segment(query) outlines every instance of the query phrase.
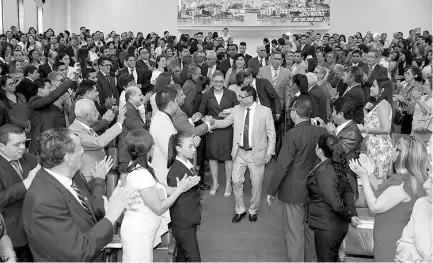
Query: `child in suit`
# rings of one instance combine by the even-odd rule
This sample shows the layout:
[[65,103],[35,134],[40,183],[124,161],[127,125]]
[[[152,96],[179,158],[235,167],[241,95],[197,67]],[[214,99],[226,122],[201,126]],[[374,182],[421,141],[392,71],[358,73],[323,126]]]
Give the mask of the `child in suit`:
[[[177,261],[184,262],[200,262],[201,260],[197,237],[197,227],[200,223],[201,219],[200,194],[199,185],[193,187],[179,196],[175,203],[171,206],[170,210],[172,226],[172,232],[179,246]],[[195,141],[192,136],[182,133],[178,133],[171,136],[169,143],[168,156],[168,161],[167,165],[170,169],[167,176],[167,183],[169,187],[177,187],[177,180],[181,179],[185,176],[195,176],[195,170],[193,164],[188,160],[193,158],[196,151]]]

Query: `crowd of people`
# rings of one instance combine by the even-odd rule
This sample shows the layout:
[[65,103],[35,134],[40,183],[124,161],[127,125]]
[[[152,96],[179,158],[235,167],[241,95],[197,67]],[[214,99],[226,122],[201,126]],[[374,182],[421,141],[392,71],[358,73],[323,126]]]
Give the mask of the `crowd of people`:
[[[408,261],[428,262],[432,260],[432,196],[431,159],[426,147],[431,146],[432,124],[432,37],[428,31],[411,30],[405,39],[400,31],[389,38],[387,34],[357,33],[348,37],[335,33],[320,34],[310,30],[301,35],[287,33],[271,41],[266,38],[256,48],[257,56],[247,54],[247,42],[236,43],[226,27],[221,35],[215,33],[174,36],[167,31],[162,35],[127,32],[106,34],[81,27],[79,33],[47,31],[40,35],[33,27],[25,33],[12,26],[0,39],[0,205],[3,217],[0,221],[0,253],[2,261],[104,261],[104,248],[112,239],[119,224],[124,262],[153,261],[153,250],[161,241],[161,236],[171,229],[178,246],[177,261],[201,262],[197,230],[201,220],[202,194],[215,195],[219,189],[219,163],[224,162],[225,174],[224,198],[235,197],[233,223],[239,222],[247,215],[252,224],[258,220],[262,191],[265,192],[267,204],[271,205],[277,193],[283,210],[283,233],[289,261],[337,261],[339,250],[349,228],[363,224],[357,213],[358,201],[361,195],[374,216],[374,259],[379,262]],[[244,201],[244,183],[247,169],[251,180],[252,194],[248,209]],[[120,178],[114,191],[108,195],[107,173],[117,173]],[[262,189],[265,171],[274,166],[268,189]],[[208,166],[211,177],[211,186],[204,181]]]

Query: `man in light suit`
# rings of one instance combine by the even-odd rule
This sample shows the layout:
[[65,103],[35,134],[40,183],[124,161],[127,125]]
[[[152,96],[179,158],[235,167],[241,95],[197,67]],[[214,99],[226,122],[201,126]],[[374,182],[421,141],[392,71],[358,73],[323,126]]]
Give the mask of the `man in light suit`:
[[165,87],[156,93],[155,99],[159,110],[152,119],[149,131],[154,140],[154,150],[153,150],[151,163],[160,182],[167,186],[167,177],[168,171],[167,164],[169,140],[172,135],[178,133],[173,124],[172,117],[178,109],[178,105],[177,90],[172,87]]
[[[38,155],[41,167],[27,192],[23,205],[23,223],[30,248],[36,262],[87,262],[92,261],[99,262],[104,261],[103,247],[113,240],[113,226],[124,210],[128,199],[128,192],[126,188],[120,187],[115,189],[108,203],[103,205],[92,197],[86,189],[85,182],[75,175],[81,167],[84,151],[80,143],[80,139],[68,129],[63,128],[48,130],[41,134],[39,141]],[[102,161],[95,170],[95,177],[102,177],[106,175],[111,167]]]
[[223,120],[215,120],[214,128],[224,128],[233,125],[234,129],[233,136],[233,146],[232,150],[233,166],[232,180],[235,199],[235,215],[232,220],[233,223],[239,222],[246,214],[243,197],[243,186],[245,179],[245,174],[247,167],[250,173],[252,188],[252,196],[249,211],[249,220],[254,223],[257,219],[257,214],[260,204],[260,200],[265,167],[275,153],[275,145],[276,137],[272,113],[269,108],[256,103],[257,95],[256,90],[250,86],[244,86],[238,95],[238,99],[241,104],[234,107],[230,115]]
[[94,130],[91,127],[97,123],[99,118],[99,114],[93,101],[86,99],[82,99],[76,102],[75,112],[76,118],[73,123],[68,128],[79,137],[82,146],[84,150],[83,166],[80,170],[88,182],[92,179],[91,170],[96,162],[103,160],[106,156],[105,147],[122,132],[122,126],[125,119],[125,109],[119,109],[118,122],[105,131],[102,135],[98,136]]

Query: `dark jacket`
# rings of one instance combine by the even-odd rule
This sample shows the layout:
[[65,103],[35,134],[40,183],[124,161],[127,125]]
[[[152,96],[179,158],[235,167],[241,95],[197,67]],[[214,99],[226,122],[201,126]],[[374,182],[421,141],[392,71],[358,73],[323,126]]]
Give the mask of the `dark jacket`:
[[319,117],[323,120],[326,121],[327,119],[326,96],[324,92],[320,87],[316,85],[316,86],[312,87],[308,93],[309,96],[312,103],[312,116],[310,117]]
[[331,230],[339,227],[343,224],[350,223],[352,217],[357,215],[355,207],[354,196],[353,191],[346,177],[339,178],[330,159],[327,159],[321,163],[314,169],[310,173],[307,180],[307,186],[309,194],[308,209],[308,220],[310,227],[323,230]]
[[[194,186],[194,187],[180,195],[173,205],[170,207],[171,221],[173,227],[180,228],[189,228],[194,227],[200,224],[201,218],[200,191],[199,186]],[[182,179],[186,173],[189,176],[194,176],[194,174],[183,164],[179,161],[175,159],[168,173],[167,178],[167,185],[171,187],[176,187],[177,183],[176,178]]]
[[282,107],[285,105],[281,105],[280,97],[279,96],[271,83],[266,79],[260,79],[256,78],[256,88],[257,94],[260,104],[267,107],[271,109],[274,118],[276,114],[282,114]]
[[366,103],[364,92],[360,84],[351,88],[347,92],[346,91],[342,97],[351,97],[355,104],[356,108],[355,114],[354,118],[353,118],[356,123],[361,124],[364,122],[364,114],[363,109]]

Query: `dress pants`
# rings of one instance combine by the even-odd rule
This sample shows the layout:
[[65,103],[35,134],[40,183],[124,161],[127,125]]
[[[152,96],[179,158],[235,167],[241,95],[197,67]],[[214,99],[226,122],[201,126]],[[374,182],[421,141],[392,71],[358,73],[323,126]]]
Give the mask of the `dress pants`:
[[200,144],[197,149],[197,166],[199,167],[199,171],[198,174],[200,177],[200,182],[203,183],[204,183],[205,168],[205,162],[206,158],[205,153],[206,143],[205,136],[201,136],[201,139]]
[[240,148],[238,148],[233,164],[232,180],[233,184],[233,190],[235,202],[235,210],[236,214],[241,214],[246,211],[243,198],[243,187],[245,179],[245,173],[247,168],[249,169],[252,187],[252,197],[250,203],[249,214],[256,214],[260,206],[260,201],[262,190],[262,186],[264,175],[265,164],[261,165],[256,165],[253,156],[253,150],[247,151]]
[[314,233],[315,243],[317,258],[318,262],[338,262],[338,252],[341,245],[348,231],[348,223],[342,224],[338,227],[330,230],[326,230],[314,229]]
[[178,245],[178,252],[176,262],[201,262],[201,258],[199,248],[197,237],[197,226],[189,228],[182,228],[172,227],[172,232],[175,239]]
[[283,233],[287,252],[288,262],[316,262],[317,260],[315,245],[314,234],[313,230],[310,229],[306,221],[307,217],[306,204],[296,204],[282,203],[283,225]]
[[19,263],[20,262],[33,262],[34,260],[30,249],[28,245],[23,245],[25,246],[18,247],[14,247],[14,250],[16,254]]

